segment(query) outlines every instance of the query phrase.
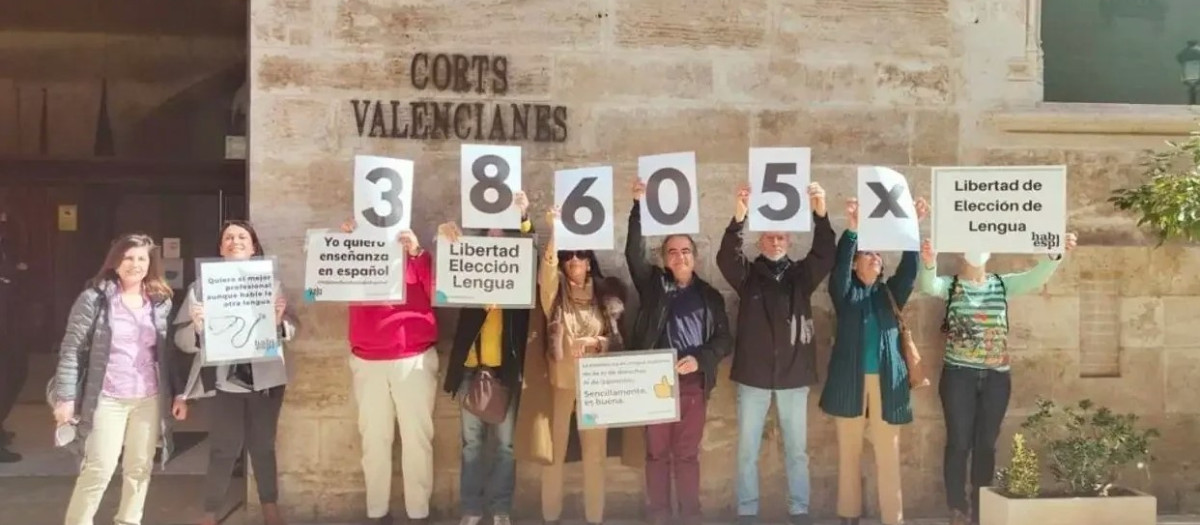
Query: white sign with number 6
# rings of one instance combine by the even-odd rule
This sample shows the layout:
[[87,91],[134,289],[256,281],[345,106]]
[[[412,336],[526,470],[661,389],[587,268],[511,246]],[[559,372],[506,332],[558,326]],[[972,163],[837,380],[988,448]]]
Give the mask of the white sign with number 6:
[[520,211],[514,205],[514,194],[521,190],[521,146],[476,145],[464,144],[461,149],[461,204],[463,228],[486,229],[494,228],[509,229],[519,229],[521,220]]
[[685,152],[638,157],[638,177],[646,186],[640,209],[640,216],[644,236],[683,234],[699,234],[699,220],[695,152]]
[[555,205],[560,208],[560,216],[554,231],[555,245],[561,250],[613,250],[614,244],[613,170],[611,166],[556,171],[555,176]]
[[811,150],[807,148],[751,148],[749,155],[749,175],[750,195],[748,205],[748,230],[755,231],[807,232],[811,230],[811,208],[807,189],[811,179]]
[[354,201],[354,216],[357,220],[359,228],[370,237],[388,239],[394,239],[400,232],[411,228],[411,211],[414,183],[414,173],[413,162],[408,160],[366,155],[356,155],[354,163],[354,177],[353,181]]

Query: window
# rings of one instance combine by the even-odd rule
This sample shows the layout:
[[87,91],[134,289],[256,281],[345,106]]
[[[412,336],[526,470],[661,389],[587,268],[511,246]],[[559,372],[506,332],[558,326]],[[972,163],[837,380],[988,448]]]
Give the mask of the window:
[[1046,102],[1149,104],[1179,105],[1188,104],[1191,88],[1182,81],[1184,68],[1177,58],[1191,41],[1200,40],[1200,0],[1042,0],[1040,33],[1043,53],[1044,96]]

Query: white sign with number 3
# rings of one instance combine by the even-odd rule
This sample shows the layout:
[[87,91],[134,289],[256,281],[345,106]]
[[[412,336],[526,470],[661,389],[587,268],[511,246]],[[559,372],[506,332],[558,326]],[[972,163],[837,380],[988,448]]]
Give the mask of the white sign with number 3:
[[811,207],[807,190],[811,179],[811,150],[807,148],[751,148],[749,154],[749,175],[750,195],[748,205],[748,230],[757,232],[766,231],[801,232],[811,231]]
[[514,205],[514,194],[521,190],[521,146],[478,145],[464,144],[461,149],[461,204],[463,228],[486,229],[494,228],[509,229],[519,229],[521,220],[520,212]]
[[371,237],[391,240],[396,238],[400,232],[411,228],[411,211],[414,183],[414,170],[412,161],[392,158],[366,155],[356,155],[354,163],[354,177],[353,182],[355,217],[359,230]]
[[556,171],[554,204],[560,208],[560,216],[555,225],[554,236],[556,247],[561,250],[613,250],[615,243],[614,233],[613,188],[613,170],[611,166]]
[[638,157],[638,176],[647,186],[639,209],[644,236],[683,234],[699,234],[699,223],[698,200],[695,152],[685,152]]

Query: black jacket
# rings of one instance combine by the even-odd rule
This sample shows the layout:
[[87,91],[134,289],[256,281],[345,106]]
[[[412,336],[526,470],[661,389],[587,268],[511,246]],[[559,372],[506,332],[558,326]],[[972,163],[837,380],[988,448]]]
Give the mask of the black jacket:
[[[501,365],[495,376],[513,392],[517,391],[522,379],[523,367],[531,310],[527,309],[504,309],[502,313],[502,320]],[[447,367],[443,390],[452,395],[457,395],[466,372],[465,362],[473,347],[477,342],[487,314],[485,308],[468,308],[460,310],[457,328],[449,355],[450,362]]]
[[835,236],[828,218],[813,215],[814,233],[811,250],[803,260],[791,262],[777,279],[768,260],[761,255],[752,261],[744,256],[742,235],[744,224],[732,220],[725,232],[716,258],[719,269],[726,280],[740,295],[736,344],[730,378],[737,383],[757,388],[774,390],[799,388],[815,384],[818,380],[814,326],[811,304],[811,294],[831,271],[835,258]]
[[[640,222],[640,201],[635,201],[629,217],[625,255],[633,283],[639,294],[639,308],[634,327],[627,341],[626,347],[631,350],[654,349],[665,330],[668,310],[667,297],[678,286],[669,271],[648,261],[645,244]],[[732,350],[733,343],[724,299],[718,291],[698,276],[694,276],[692,286],[697,286],[704,299],[708,322],[705,328],[705,342],[699,349],[698,359],[699,371],[704,375],[706,395],[710,394],[716,383],[718,365]]]

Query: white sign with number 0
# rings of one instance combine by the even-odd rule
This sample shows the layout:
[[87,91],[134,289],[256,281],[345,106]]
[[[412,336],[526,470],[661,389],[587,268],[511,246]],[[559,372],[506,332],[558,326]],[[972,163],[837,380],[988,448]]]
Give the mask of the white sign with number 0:
[[360,231],[370,236],[390,240],[395,239],[400,232],[411,228],[411,210],[414,185],[414,169],[412,161],[378,156],[356,155],[354,162],[354,177],[353,182],[355,217]]
[[614,248],[613,171],[611,166],[556,171],[555,176],[555,193],[554,202],[560,209],[560,219],[555,223],[554,240],[557,248],[561,250],[610,250]]
[[519,229],[521,220],[520,212],[514,205],[514,194],[521,190],[521,146],[478,145],[464,144],[461,149],[461,195],[462,227],[480,229],[498,228],[505,229]]
[[695,152],[684,152],[638,157],[638,178],[647,185],[640,207],[641,222],[644,236],[700,233]]
[[811,150],[807,148],[751,148],[749,155],[749,179],[750,191],[748,217],[748,230],[755,231],[807,232],[811,230],[811,209],[807,189],[811,179]]

